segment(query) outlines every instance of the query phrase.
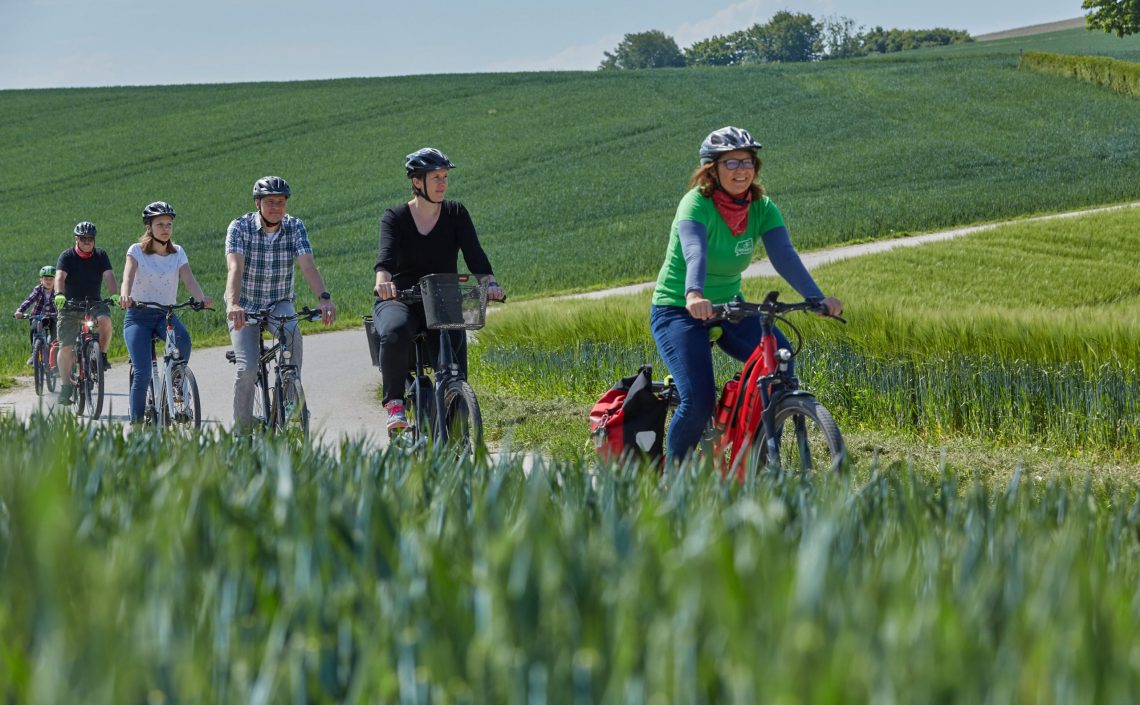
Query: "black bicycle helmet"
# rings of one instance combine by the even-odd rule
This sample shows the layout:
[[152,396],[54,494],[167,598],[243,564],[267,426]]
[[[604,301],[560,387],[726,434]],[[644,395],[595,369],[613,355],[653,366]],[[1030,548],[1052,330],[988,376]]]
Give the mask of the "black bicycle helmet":
[[291,196],[291,190],[288,183],[280,177],[276,176],[265,176],[255,182],[252,191],[253,197],[256,199],[271,195],[282,195],[288,198]]
[[714,162],[719,155],[738,150],[744,150],[755,151],[761,149],[762,145],[754,140],[748,131],[736,127],[726,126],[710,133],[701,144],[699,152],[700,164],[708,164]]
[[86,221],[82,221],[75,226],[74,233],[76,237],[96,237],[97,232],[96,227],[93,223]]
[[149,224],[152,218],[161,215],[168,215],[173,219],[176,215],[175,211],[171,205],[165,202],[158,201],[150,204],[145,207],[142,212],[142,217],[144,224]]
[[452,169],[456,168],[446,155],[437,149],[428,147],[420,149],[406,156],[405,169],[409,178],[440,169]]

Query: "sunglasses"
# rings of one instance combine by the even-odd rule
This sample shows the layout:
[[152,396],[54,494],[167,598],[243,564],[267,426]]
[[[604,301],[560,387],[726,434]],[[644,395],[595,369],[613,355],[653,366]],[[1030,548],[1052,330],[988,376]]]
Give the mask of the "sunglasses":
[[96,237],[85,236],[76,236],[76,239],[80,242],[94,242]]
[[728,159],[718,162],[728,170],[733,171],[743,168],[743,169],[750,170],[754,169],[756,164],[755,160],[751,159],[745,159],[741,160],[735,159]]

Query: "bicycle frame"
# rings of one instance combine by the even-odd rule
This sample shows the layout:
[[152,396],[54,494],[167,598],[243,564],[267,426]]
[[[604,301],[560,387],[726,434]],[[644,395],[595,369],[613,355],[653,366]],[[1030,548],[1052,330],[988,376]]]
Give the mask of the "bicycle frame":
[[[266,391],[273,389],[273,395],[269,402],[264,423],[268,426],[278,425],[282,427],[288,422],[283,418],[276,418],[272,407],[285,398],[286,389],[292,387],[294,381],[299,383],[298,366],[292,362],[287,339],[286,323],[295,320],[305,320],[312,321],[321,317],[321,311],[304,307],[298,312],[290,315],[280,316],[271,313],[274,308],[283,302],[279,301],[266,308],[256,312],[246,312],[247,320],[258,327],[259,352],[257,362],[257,377]],[[302,429],[306,434],[308,427],[308,411],[303,395],[300,399]],[[275,342],[267,347],[262,334],[267,328],[276,323]],[[273,363],[273,386],[269,385],[270,377],[268,367]],[[226,356],[232,362],[237,361],[232,350]]]
[[[69,300],[65,303],[65,310],[69,309],[74,311],[83,310],[83,319],[72,344],[74,355],[71,381],[78,391],[76,404],[83,412],[85,404],[95,404],[95,409],[86,408],[92,419],[97,419],[102,409],[103,394],[100,380],[89,380],[89,357],[87,353],[93,341],[98,351],[99,336],[97,330],[97,322],[91,311],[98,304],[114,304],[116,299],[93,299]],[[98,385],[97,400],[84,400],[89,385]],[[98,368],[101,377],[104,372],[101,363]]]

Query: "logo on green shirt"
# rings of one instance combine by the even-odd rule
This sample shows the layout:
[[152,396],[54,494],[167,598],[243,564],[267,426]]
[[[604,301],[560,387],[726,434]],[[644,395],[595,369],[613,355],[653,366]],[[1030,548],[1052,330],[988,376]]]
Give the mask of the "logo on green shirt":
[[752,255],[754,244],[753,238],[744,239],[738,240],[735,246],[735,256],[748,255]]

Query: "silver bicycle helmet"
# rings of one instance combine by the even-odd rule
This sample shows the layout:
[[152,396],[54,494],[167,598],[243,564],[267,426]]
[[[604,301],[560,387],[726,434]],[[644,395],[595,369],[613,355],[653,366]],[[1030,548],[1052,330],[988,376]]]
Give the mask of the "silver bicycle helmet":
[[714,162],[719,155],[738,150],[758,151],[763,146],[754,140],[748,131],[732,126],[727,126],[712,132],[705,138],[700,147],[699,154],[701,164],[708,164]]
[[74,231],[75,236],[80,237],[96,237],[97,230],[95,225],[93,223],[86,221],[82,221],[75,226]]

